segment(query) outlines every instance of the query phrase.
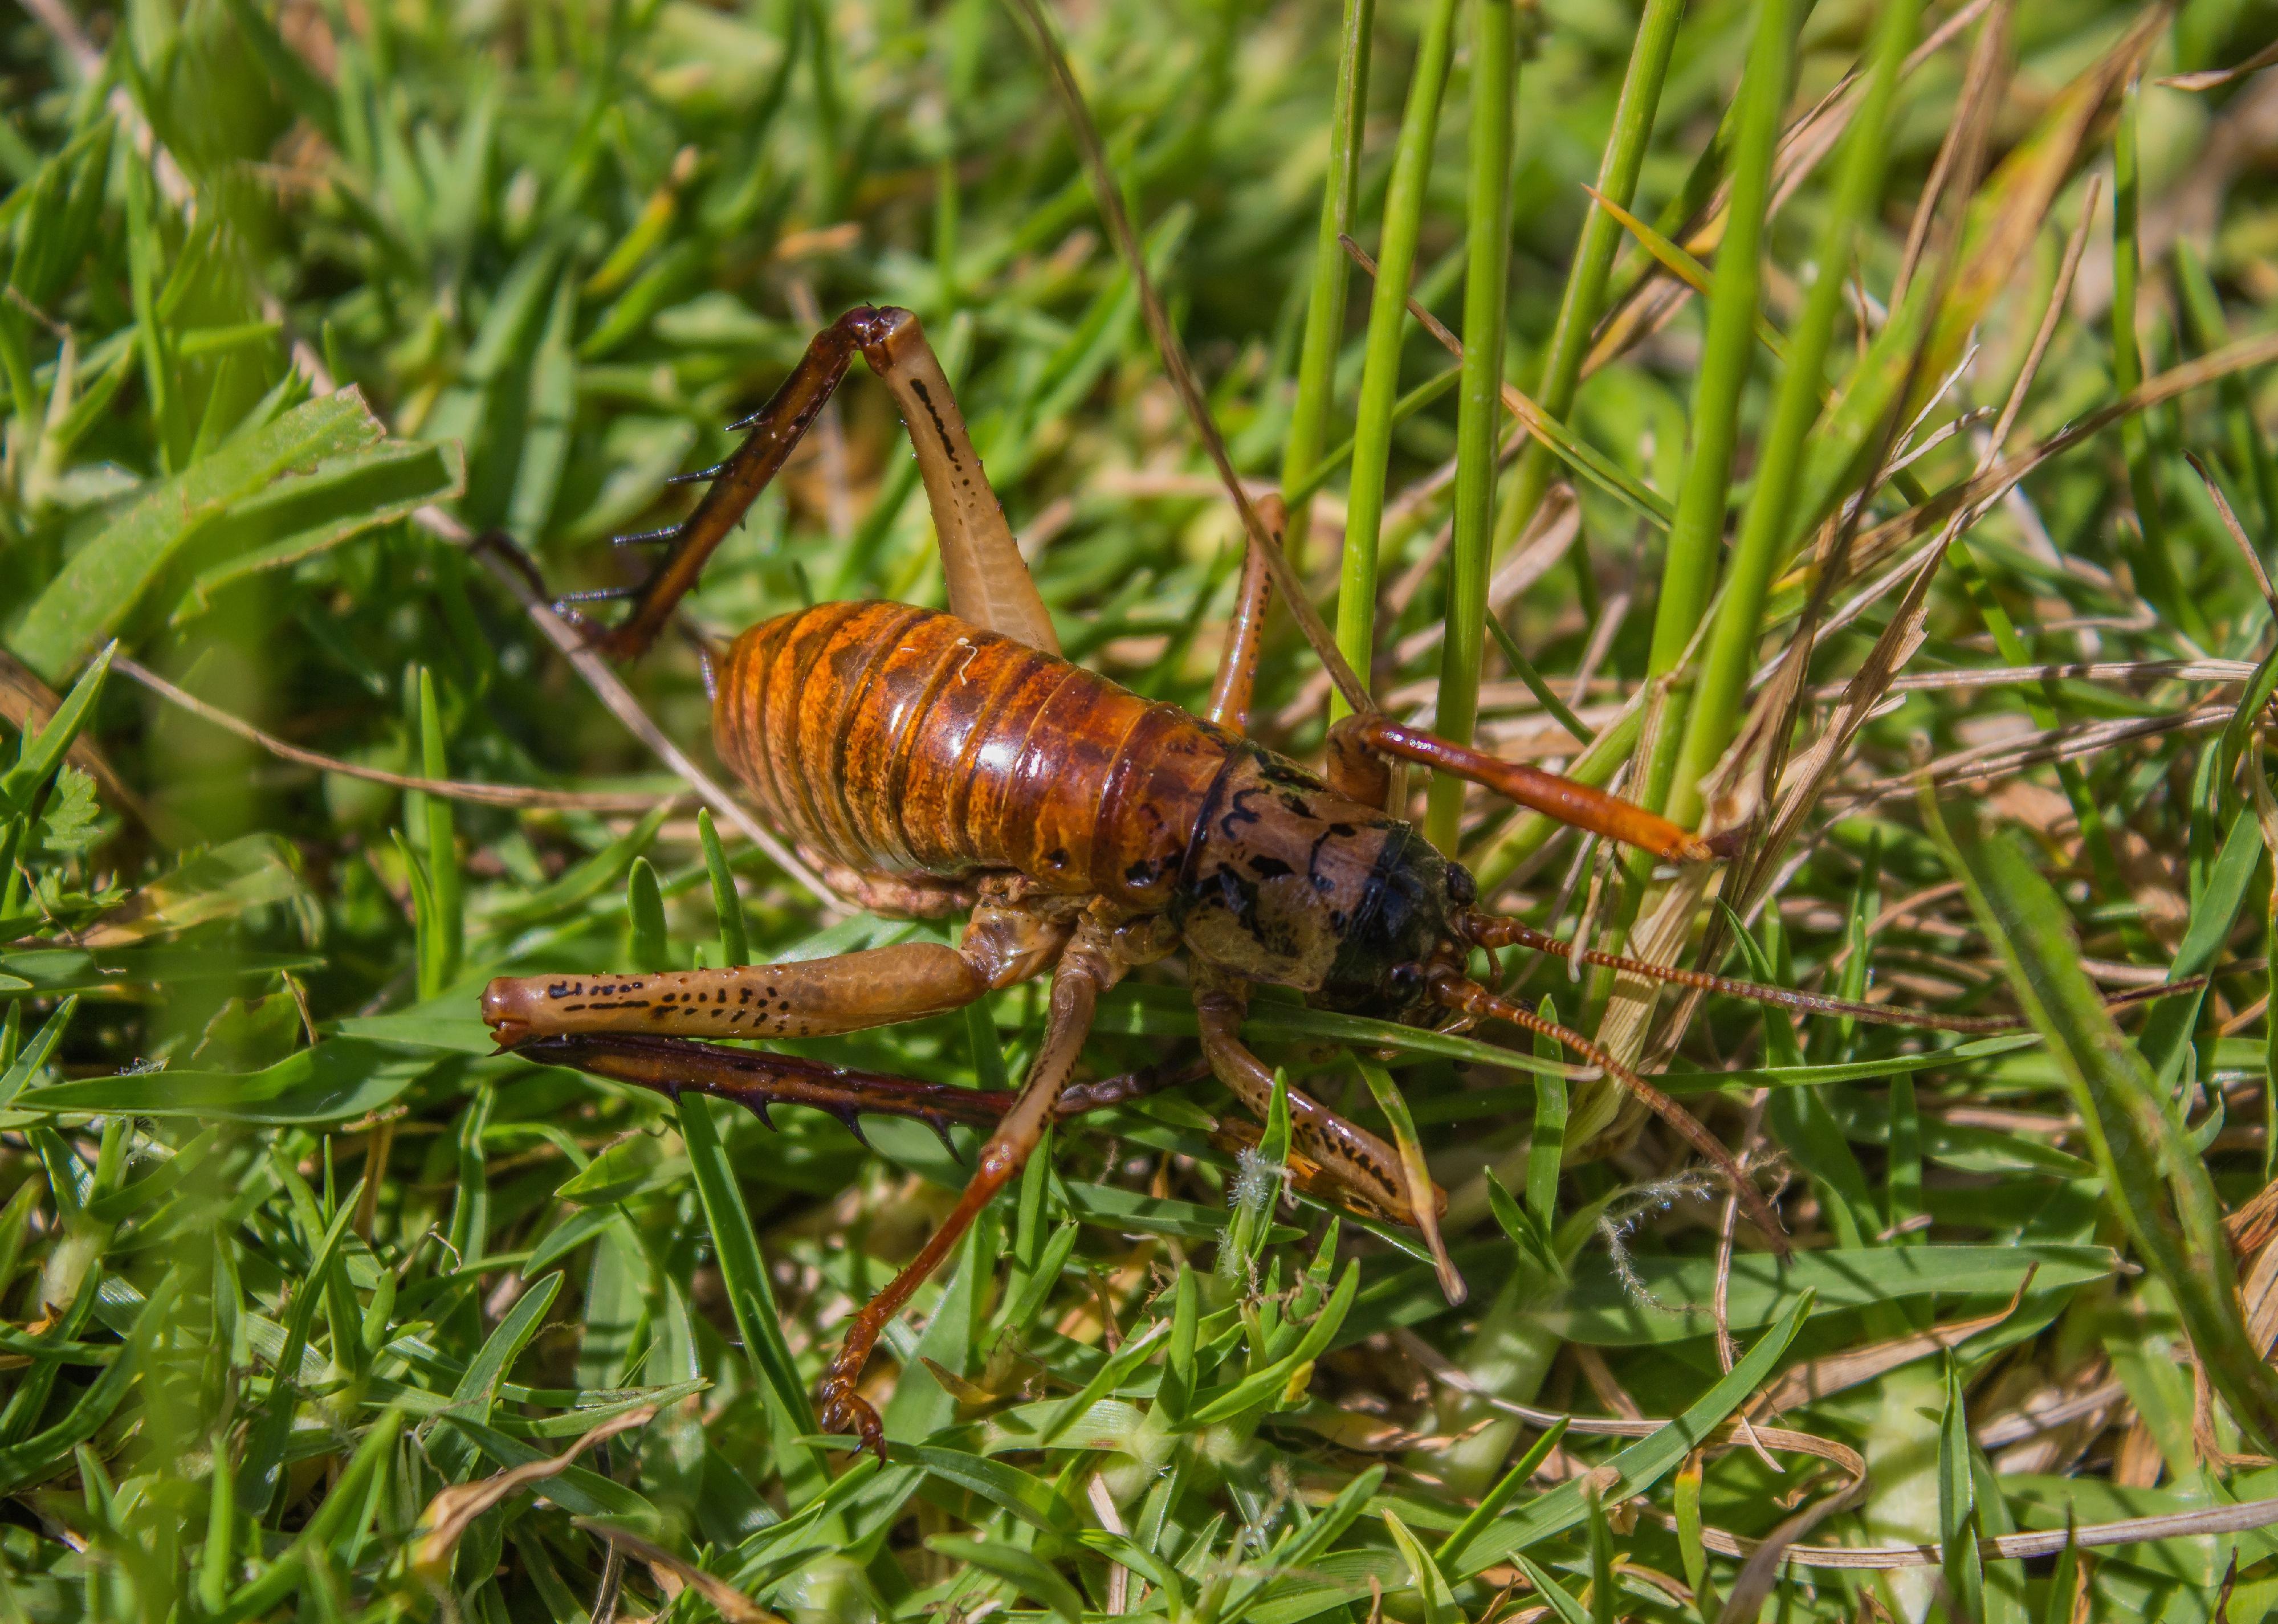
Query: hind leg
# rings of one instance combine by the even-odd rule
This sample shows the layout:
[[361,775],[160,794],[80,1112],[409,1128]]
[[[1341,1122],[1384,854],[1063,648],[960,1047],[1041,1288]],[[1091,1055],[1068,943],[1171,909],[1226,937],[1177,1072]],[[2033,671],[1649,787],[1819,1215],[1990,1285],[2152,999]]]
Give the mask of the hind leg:
[[623,621],[596,636],[597,644],[614,656],[631,658],[646,652],[698,579],[706,562],[780,469],[837,386],[857,350],[894,394],[910,433],[940,545],[952,614],[1047,652],[1059,652],[1058,639],[986,476],[942,370],[915,316],[906,309],[863,306],[848,312],[815,336],[799,363],[764,408],[741,424],[752,431],[723,462],[685,478],[711,480],[696,509],[681,523],[647,536],[620,538],[669,543],[664,559],[632,595],[633,609]]
[[[731,1048],[685,1039],[629,1033],[589,1033],[530,1040],[515,1051],[534,1064],[562,1066],[650,1090],[675,1100],[686,1092],[703,1093],[745,1107],[771,1127],[773,1105],[802,1105],[834,1116],[860,1138],[859,1117],[875,1115],[920,1121],[942,1134],[952,1125],[994,1128],[1019,1100],[1015,1091],[930,1083],[769,1051]],[[1055,1115],[1065,1119],[1122,1104],[1204,1075],[1203,1066],[1161,1065],[1067,1087],[1059,1097]]]
[[754,1039],[833,1035],[945,1012],[1039,972],[1057,957],[1071,929],[1067,920],[1015,906],[978,908],[958,948],[915,942],[796,963],[680,972],[631,972],[496,979],[484,993],[483,1017],[503,1048],[515,1048],[541,1039],[604,1033]]

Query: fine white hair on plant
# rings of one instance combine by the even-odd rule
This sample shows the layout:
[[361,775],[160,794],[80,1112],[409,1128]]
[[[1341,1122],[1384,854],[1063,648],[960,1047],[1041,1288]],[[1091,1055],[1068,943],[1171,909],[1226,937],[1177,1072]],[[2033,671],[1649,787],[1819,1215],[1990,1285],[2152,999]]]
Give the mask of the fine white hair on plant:
[[1287,1170],[1285,1165],[1265,1157],[1255,1147],[1245,1147],[1237,1153],[1235,1175],[1227,1186],[1227,1201],[1235,1214],[1228,1228],[1227,1244],[1220,1247],[1218,1267],[1219,1275],[1229,1281],[1238,1280],[1246,1269],[1252,1294],[1259,1289],[1256,1255],[1258,1242],[1281,1190]]
[[1625,1238],[1647,1214],[1667,1211],[1681,1201],[1704,1198],[1715,1193],[1716,1180],[1706,1170],[1688,1169],[1666,1178],[1631,1189],[1610,1203],[1598,1219],[1598,1229],[1604,1240],[1615,1274],[1631,1300],[1664,1313],[1675,1314],[1682,1311],[1661,1300],[1647,1287],[1635,1268]]
[[1284,1164],[1266,1159],[1256,1147],[1244,1147],[1238,1151],[1236,1174],[1227,1187],[1229,1206],[1263,1216],[1279,1194],[1287,1170]]

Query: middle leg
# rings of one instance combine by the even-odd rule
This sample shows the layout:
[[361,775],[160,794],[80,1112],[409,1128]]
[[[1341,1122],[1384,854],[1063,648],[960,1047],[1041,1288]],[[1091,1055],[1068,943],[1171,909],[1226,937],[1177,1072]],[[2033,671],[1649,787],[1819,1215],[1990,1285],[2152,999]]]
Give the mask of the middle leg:
[[[1252,543],[1246,547],[1234,611],[1204,719],[1239,735],[1247,731],[1271,596],[1271,568],[1264,551]],[[1278,546],[1286,530],[1286,514],[1279,496],[1267,495],[1257,502],[1257,513]]]

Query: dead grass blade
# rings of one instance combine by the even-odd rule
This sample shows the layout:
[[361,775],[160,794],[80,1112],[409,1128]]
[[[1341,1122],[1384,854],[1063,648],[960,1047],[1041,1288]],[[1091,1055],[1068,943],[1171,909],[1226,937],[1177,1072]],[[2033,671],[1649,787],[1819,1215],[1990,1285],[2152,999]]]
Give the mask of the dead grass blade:
[[2278,63],[2278,42],[2274,42],[2245,60],[2228,68],[2188,72],[2163,77],[2154,82],[2162,87],[2193,92],[2219,88],[2250,76]]
[[1816,1400],[1864,1383],[1929,1353],[1956,1346],[1978,1332],[1999,1324],[2016,1311],[2030,1285],[2034,1271],[2029,1270],[2007,1305],[1995,1313],[1935,1326],[1923,1331],[1809,1361],[1784,1372],[1747,1407],[1757,1414],[1773,1414]]
[[[94,739],[84,730],[73,739],[65,757],[68,764],[93,778],[106,802],[123,810],[168,845],[184,843],[190,836],[148,805],[127,786]],[[35,674],[6,651],[0,649],[0,717],[26,736],[34,735],[53,715],[62,699]]]
[[[2257,668],[2252,662],[2244,660],[2181,659],[2133,661],[2061,661],[2019,666],[1970,667],[1901,675],[1886,685],[1885,695],[2042,684],[2054,681],[2128,682],[2171,682],[2228,683],[2246,681]],[[1807,691],[1808,699],[1823,703],[1840,698],[1848,684],[1825,683]]]
[[2225,494],[2201,458],[2193,451],[2185,451],[2184,457],[2201,479],[2229,536],[2243,558],[2267,605],[2270,607],[2274,623],[2278,623],[2278,591],[2252,543],[2246,535]]
[[[1862,533],[1853,550],[1853,568],[1861,570],[1943,525],[1958,512],[1984,509],[2047,462],[2092,438],[2128,417],[2236,373],[2278,360],[2278,332],[2247,338],[2157,375],[2131,393],[2098,409],[2060,431],[1932,496],[1930,499]],[[1814,567],[1807,565],[1790,574],[1780,585],[1798,586],[1808,581]]]
[[1948,125],[1911,221],[1887,302],[1894,309],[1900,304],[1927,247],[1938,209],[1958,173],[1975,174],[1982,160],[1991,114],[1999,100],[1996,88],[2007,83],[2014,0],[1999,0],[1980,28],[1965,71],[1956,116]]
[[2091,149],[2097,124],[2164,31],[2172,8],[2164,1],[2152,6],[2106,56],[2061,93],[2055,109],[2028,140],[2007,156],[1972,202],[1959,271],[1941,298],[1923,375],[1942,371],[1958,355],[1995,298],[2009,285],[2059,193]]
[[584,1452],[602,1441],[647,1424],[657,1414],[654,1407],[643,1407],[600,1423],[587,1431],[560,1455],[526,1463],[480,1480],[445,1487],[429,1503],[420,1521],[425,1529],[414,1548],[411,1563],[414,1572],[438,1587],[446,1582],[457,1544],[478,1516],[529,1487],[565,1472]]
[[275,757],[327,773],[459,801],[510,808],[641,813],[687,797],[615,793],[558,791],[535,788],[418,777],[360,765],[298,747],[185,691],[125,655],[114,658],[113,667],[173,705],[224,730],[251,742]]
[[2069,725],[1949,753],[1905,773],[1873,780],[1840,804],[1844,814],[1912,789],[1925,776],[1940,788],[1957,783],[1980,783],[2042,763],[2079,759],[2136,740],[2226,725],[2236,713],[2236,704],[2205,706],[2168,715]]
[[[1693,290],[1673,278],[1664,265],[1650,260],[1630,286],[1612,302],[1600,322],[1582,371],[1586,378],[1666,324],[1693,295]],[[1838,142],[1855,112],[1862,73],[1856,67],[1788,127],[1775,161],[1770,212],[1774,217]],[[1993,0],[1969,0],[1911,51],[1900,71],[1902,83],[1979,19]],[[1722,240],[1729,187],[1721,183],[1697,218],[1676,233],[1674,240],[1696,260],[1712,253]]]
[[[1542,1429],[1563,1422],[1570,1436],[1645,1437],[1671,1424],[1668,1418],[1583,1416],[1538,1407],[1502,1398],[1475,1382],[1449,1360],[1404,1327],[1393,1332],[1396,1341],[1435,1381],[1472,1397],[1489,1408]],[[1866,1476],[1865,1459],[1846,1444],[1793,1430],[1751,1424],[1742,1418],[1722,1423],[1701,1441],[1702,1449],[1719,1452],[1750,1446],[1752,1441],[1777,1452],[1804,1455],[1830,1463],[1855,1482]]]
[[[2023,1560],[2056,1555],[2072,1537],[2082,1548],[2097,1548],[2243,1532],[2278,1523],[2278,1498],[2267,1498],[2191,1511],[2079,1526],[2068,1536],[2064,1529],[1983,1537],[1977,1542],[1980,1556],[1988,1559]],[[1800,1567],[1870,1571],[1938,1566],[1943,1559],[1936,1544],[1858,1547],[1794,1544],[1786,1549],[1785,1562]],[[1716,1528],[1702,1529],[1702,1544],[1725,1556],[1746,1558],[1765,1542],[1743,1538]]]
[[653,1572],[698,1591],[730,1624],[786,1624],[781,1616],[762,1607],[725,1581],[698,1567],[672,1552],[628,1531],[592,1519],[581,1517],[573,1519],[575,1526],[593,1534],[649,1565]]

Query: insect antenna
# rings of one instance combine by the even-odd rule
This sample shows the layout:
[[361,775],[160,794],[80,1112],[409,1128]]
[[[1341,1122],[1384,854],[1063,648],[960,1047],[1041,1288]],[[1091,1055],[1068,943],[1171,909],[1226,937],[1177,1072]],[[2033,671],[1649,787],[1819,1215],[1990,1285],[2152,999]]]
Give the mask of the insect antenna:
[[[2022,1015],[1963,1016],[1845,999],[1667,965],[1579,946],[1505,916],[1467,912],[1455,921],[1453,928],[1462,941],[1489,950],[1511,946],[1653,980],[1805,1013],[1846,1018],[1879,1025],[1978,1035],[2022,1030],[2028,1024]],[[2202,988],[2213,978],[2202,975],[2126,990],[2104,1000],[2110,1010]]]
[[611,538],[611,545],[619,548],[658,544],[669,541],[678,535],[681,524],[677,522],[648,530],[619,535]]
[[1433,973],[1429,993],[1441,1004],[1474,1019],[1497,1018],[1551,1039],[1600,1069],[1655,1114],[1723,1174],[1749,1216],[1781,1257],[1792,1251],[1776,1213],[1730,1152],[1689,1110],[1588,1038],[1518,1003],[1499,996],[1465,977],[1443,968]]
[[638,595],[641,589],[634,584],[623,586],[588,589],[562,594],[555,600],[556,606],[630,599]]
[[[673,486],[706,482],[716,477],[727,469],[730,461],[724,461],[703,469],[668,476],[662,483],[669,486]],[[747,419],[729,426],[730,431],[747,426],[751,420]],[[677,525],[670,530],[677,530]]]

